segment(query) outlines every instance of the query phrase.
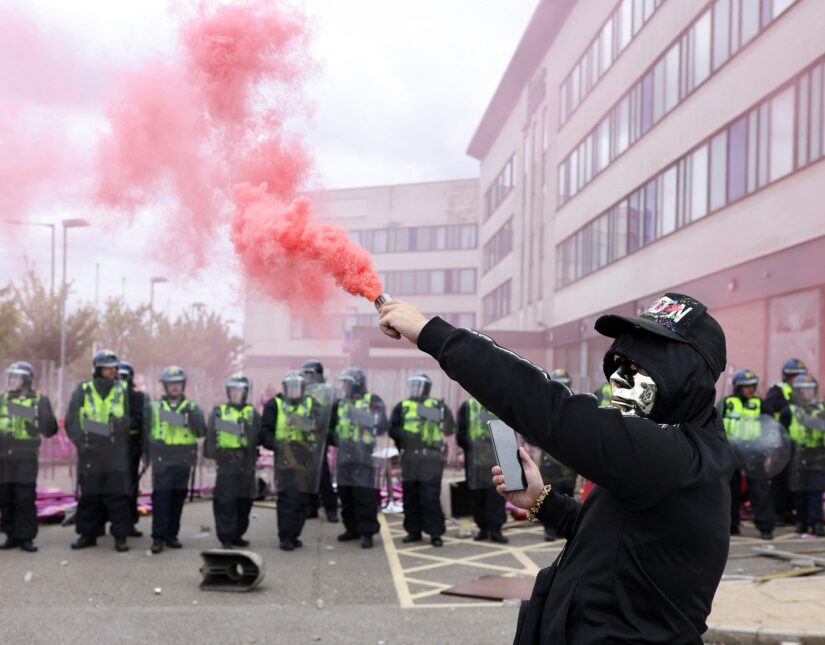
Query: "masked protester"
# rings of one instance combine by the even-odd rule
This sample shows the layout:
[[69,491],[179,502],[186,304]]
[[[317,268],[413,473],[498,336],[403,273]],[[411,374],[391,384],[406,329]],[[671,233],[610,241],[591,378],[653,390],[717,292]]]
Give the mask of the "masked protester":
[[345,531],[337,537],[338,541],[344,542],[360,539],[361,548],[373,548],[373,535],[379,532],[375,465],[372,457],[377,437],[387,432],[387,421],[384,403],[380,397],[367,391],[366,377],[362,370],[348,367],[336,380],[336,398],[330,422],[330,443],[337,447],[336,464],[336,481]]
[[807,533],[809,528],[819,537],[824,537],[822,498],[825,491],[825,404],[818,400],[818,383],[814,377],[809,374],[796,376],[793,382],[791,400],[780,415],[780,421],[788,430],[792,445],[792,454],[789,471],[789,487],[794,497],[796,520],[795,531],[800,534]]
[[[798,376],[807,374],[808,370],[806,364],[798,358],[790,358],[783,364],[781,381],[773,385],[768,389],[762,407],[762,412],[779,420],[783,411],[791,401],[792,396],[794,379]],[[786,524],[794,524],[794,496],[789,487],[789,479],[790,463],[771,481],[775,505],[776,515],[780,521]]]
[[278,500],[277,513],[280,548],[285,551],[291,551],[302,546],[300,538],[306,517],[306,508],[310,502],[310,495],[318,492],[322,463],[325,459],[327,430],[329,425],[332,403],[332,388],[323,383],[309,385],[301,372],[291,371],[286,374],[282,382],[283,392],[267,403],[264,409],[262,427],[264,447],[274,451],[275,458],[275,471]]
[[[310,494],[306,514],[306,519],[317,519],[319,507],[323,506],[327,522],[338,523],[338,498],[333,487],[329,464],[325,454],[322,461],[319,488],[317,493]],[[309,360],[304,363],[300,370],[308,386],[318,385],[326,383],[323,364],[317,360]]]
[[[454,328],[438,317],[429,321],[409,304],[391,300],[381,308],[380,326],[387,335],[406,338],[437,359],[444,372],[517,432],[596,484],[584,505],[544,485],[537,467],[523,448],[519,452],[527,479],[527,489],[505,496],[568,540],[564,552],[552,566],[539,572],[530,602],[520,612],[515,643],[701,643],[714,594],[724,570],[729,549],[730,478],[736,461],[715,406],[715,382],[726,364],[724,332],[701,303],[683,294],[667,293],[637,317],[603,316],[596,321],[596,331],[615,340],[604,358],[604,372],[612,387],[612,408],[601,408],[591,394],[575,395],[531,363],[475,331]],[[494,481],[504,495],[504,479],[496,466]]]
[[[733,394],[725,398],[720,405],[720,410],[727,437],[731,441],[751,441],[760,437],[759,422],[761,413],[761,400],[755,395],[759,380],[755,373],[749,370],[738,370],[732,377]],[[754,521],[762,539],[773,539],[774,517],[773,498],[770,480],[760,480],[753,478],[747,478],[748,494],[754,514]],[[734,471],[731,481],[731,520],[730,531],[731,535],[740,535],[740,526],[741,489],[743,474],[738,467]]]
[[132,519],[132,528],[128,537],[142,537],[142,533],[137,527],[140,516],[138,508],[140,481],[140,463],[144,450],[144,437],[147,433],[150,422],[150,399],[146,394],[137,390],[134,381],[135,372],[132,363],[121,359],[118,369],[118,377],[126,387],[128,393],[130,414],[129,425],[129,478],[132,484],[132,490],[130,496],[130,512]]
[[422,541],[422,531],[429,534],[431,544],[436,547],[443,546],[443,535],[446,529],[440,500],[441,484],[446,452],[445,437],[453,432],[453,417],[448,407],[441,400],[430,397],[432,382],[426,374],[420,373],[408,379],[408,397],[396,405],[392,412],[389,433],[401,452],[402,480],[405,536],[402,541],[407,544]]
[[502,534],[502,527],[506,520],[505,501],[497,492],[490,478],[491,469],[496,463],[491,433],[487,423],[496,418],[474,398],[468,398],[458,409],[456,442],[465,452],[465,475],[469,491],[474,520],[479,529],[474,537],[474,541],[491,540],[497,543],[506,543],[510,540]]
[[152,553],[160,554],[166,546],[177,549],[183,547],[178,538],[183,508],[192,472],[197,460],[198,439],[205,436],[206,431],[203,413],[197,403],[188,399],[185,394],[186,374],[180,366],[165,367],[160,379],[164,392],[160,400],[153,403],[151,413],[151,430],[147,444],[149,458],[152,464]]
[[93,378],[79,384],[72,396],[66,416],[66,429],[69,437],[78,449],[78,462],[77,473],[80,493],[76,516],[76,530],[80,537],[71,545],[74,550],[96,546],[98,537],[104,534],[107,518],[111,523],[111,533],[114,537],[116,550],[120,552],[128,551],[127,537],[134,529],[130,503],[134,484],[129,475],[129,430],[131,423],[128,388],[118,377],[119,359],[111,350],[101,350],[93,356]]
[[11,364],[6,371],[6,390],[0,396],[0,530],[7,535],[0,549],[5,550],[18,547],[27,552],[36,552],[37,548],[33,543],[38,531],[38,524],[36,512],[36,484],[38,469],[38,455],[41,436],[50,437],[57,433],[58,428],[49,399],[34,389],[34,370],[28,362],[18,361]]
[[252,404],[248,402],[250,390],[250,380],[241,373],[235,373],[228,378],[225,384],[227,402],[214,407],[210,415],[204,447],[204,456],[216,461],[217,473],[213,499],[213,508],[217,537],[224,549],[230,549],[234,546],[248,547],[250,543],[243,537],[249,527],[249,518],[256,491],[256,466],[258,454],[258,447],[261,443],[260,417]]

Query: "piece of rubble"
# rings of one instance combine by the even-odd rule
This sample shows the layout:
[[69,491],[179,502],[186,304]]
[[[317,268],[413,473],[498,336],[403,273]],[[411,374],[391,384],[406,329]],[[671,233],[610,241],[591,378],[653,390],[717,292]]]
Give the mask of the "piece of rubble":
[[27,571],[24,576],[24,581],[28,583],[29,582],[32,580],[33,576],[33,575],[31,571]]
[[162,592],[162,588],[160,587],[155,587],[154,590],[154,594],[156,595],[160,595]]

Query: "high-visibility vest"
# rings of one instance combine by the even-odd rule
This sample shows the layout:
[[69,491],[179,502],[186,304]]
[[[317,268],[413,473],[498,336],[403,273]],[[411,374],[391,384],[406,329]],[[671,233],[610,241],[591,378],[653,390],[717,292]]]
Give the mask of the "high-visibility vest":
[[[774,385],[776,387],[780,389],[785,400],[785,401],[790,402],[791,400],[793,390],[791,385],[785,382],[781,382]],[[781,414],[781,410],[779,410],[774,413],[774,417],[779,421]]]
[[127,395],[126,386],[119,381],[115,380],[106,398],[101,397],[94,385],[93,379],[82,383],[81,387],[84,394],[83,400],[80,410],[80,426],[82,431],[86,432],[85,423],[86,419],[101,423],[107,424],[113,419],[122,419],[125,415],[125,402]]
[[751,397],[745,402],[738,396],[727,396],[723,403],[723,423],[728,439],[750,440],[758,438],[761,434],[760,425],[754,422],[761,414],[761,400],[757,397]]
[[278,407],[278,414],[275,432],[275,438],[276,442],[288,441],[307,441],[311,443],[315,442],[315,436],[314,432],[307,433],[299,427],[289,424],[289,419],[295,417],[310,418],[314,402],[311,396],[306,396],[300,403],[296,404],[286,401],[280,397],[275,397],[276,403]]
[[468,422],[468,437],[470,441],[475,442],[480,441],[491,442],[491,435],[487,424],[483,421],[481,416],[485,409],[474,397],[467,400],[467,407],[469,415]]
[[22,417],[11,416],[9,409],[9,403],[14,403],[21,406],[29,408],[37,408],[40,400],[40,394],[36,393],[32,396],[16,396],[9,392],[5,392],[0,397],[0,433],[10,434],[13,439],[17,440],[34,441],[36,442],[40,440],[39,434],[32,435],[28,432],[27,427],[31,423]]
[[194,412],[197,408],[197,403],[184,398],[174,410],[167,399],[163,399],[152,404],[152,416],[151,437],[153,441],[167,445],[193,445],[197,443],[197,438],[190,428],[185,426],[177,426],[160,419],[160,410],[182,414]]
[[[219,417],[224,420],[237,423],[247,427],[252,425],[254,421],[254,407],[248,404],[239,409],[228,404],[222,404],[217,407]],[[249,444],[248,438],[246,432],[238,435],[223,431],[218,431],[217,436],[217,442],[218,448],[225,449],[235,449],[246,448]]]
[[[798,406],[790,404],[791,421],[788,430],[791,441],[803,447],[812,448],[825,447],[825,433],[820,430],[807,427],[798,421],[797,414]],[[808,412],[809,415],[821,418],[825,418],[825,404],[819,402],[812,411]]]
[[422,403],[421,402],[409,399],[402,402],[403,416],[403,431],[413,434],[419,435],[422,443],[427,446],[436,446],[441,444],[443,439],[441,428],[441,424],[438,422],[425,420],[419,416],[419,406],[422,405],[426,407],[439,409],[442,407],[439,400],[433,398],[429,398]]
[[372,395],[368,393],[356,401],[345,399],[339,400],[337,410],[337,423],[335,431],[337,436],[340,441],[358,441],[362,443],[375,443],[375,438],[370,427],[370,432],[359,432],[357,437],[351,418],[351,410],[356,409],[369,411],[371,409]]

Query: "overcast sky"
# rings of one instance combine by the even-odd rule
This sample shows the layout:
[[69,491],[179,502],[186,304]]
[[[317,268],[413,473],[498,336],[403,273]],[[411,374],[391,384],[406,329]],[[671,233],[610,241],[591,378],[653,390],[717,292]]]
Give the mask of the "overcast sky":
[[[313,55],[320,67],[307,87],[307,101],[315,110],[309,122],[292,124],[304,132],[316,162],[317,180],[326,188],[416,182],[477,176],[477,163],[464,152],[536,5],[538,0],[305,0],[303,6],[314,22]],[[216,266],[197,281],[168,274],[164,267],[144,260],[146,242],[163,233],[163,221],[144,222],[126,236],[122,230],[83,229],[70,232],[69,275],[76,283],[80,297],[92,300],[95,292],[95,264],[100,264],[100,299],[120,295],[125,276],[127,300],[134,305],[149,298],[149,277],[163,274],[173,282],[157,287],[155,304],[164,309],[170,299],[173,313],[194,301],[214,303],[229,318],[241,321],[240,282],[225,271],[232,254],[227,243],[217,250]],[[170,47],[176,26],[166,1],[112,2],[105,0],[74,0],[70,3],[56,3],[51,0],[0,0],[5,5],[35,16],[46,31],[65,32],[74,38],[83,56],[95,62],[136,63]],[[20,228],[11,245],[5,238],[0,259],[0,285],[19,277],[24,255],[36,261],[39,274],[47,281],[49,260],[48,229]],[[74,106],[79,118],[93,125],[100,119],[99,106],[91,99]],[[54,211],[35,214],[45,222],[83,213]],[[14,99],[11,88],[0,85],[0,102]]]

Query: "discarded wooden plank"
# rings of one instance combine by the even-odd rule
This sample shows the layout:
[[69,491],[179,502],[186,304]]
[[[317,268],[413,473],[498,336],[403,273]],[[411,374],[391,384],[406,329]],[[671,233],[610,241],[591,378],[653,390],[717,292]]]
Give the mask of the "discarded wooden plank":
[[460,583],[440,592],[441,594],[473,598],[496,600],[514,599],[529,600],[535,582],[534,578],[509,577],[494,575],[480,577],[470,581]]
[[777,573],[756,577],[754,582],[758,584],[764,583],[773,580],[790,578],[814,575],[825,570],[823,567],[809,567],[805,568],[799,568]]
[[820,566],[825,567],[825,557],[817,557],[807,553],[803,554],[775,549],[770,547],[758,546],[751,549],[756,553],[762,556],[785,560],[795,560],[803,558],[810,561],[814,564]]

